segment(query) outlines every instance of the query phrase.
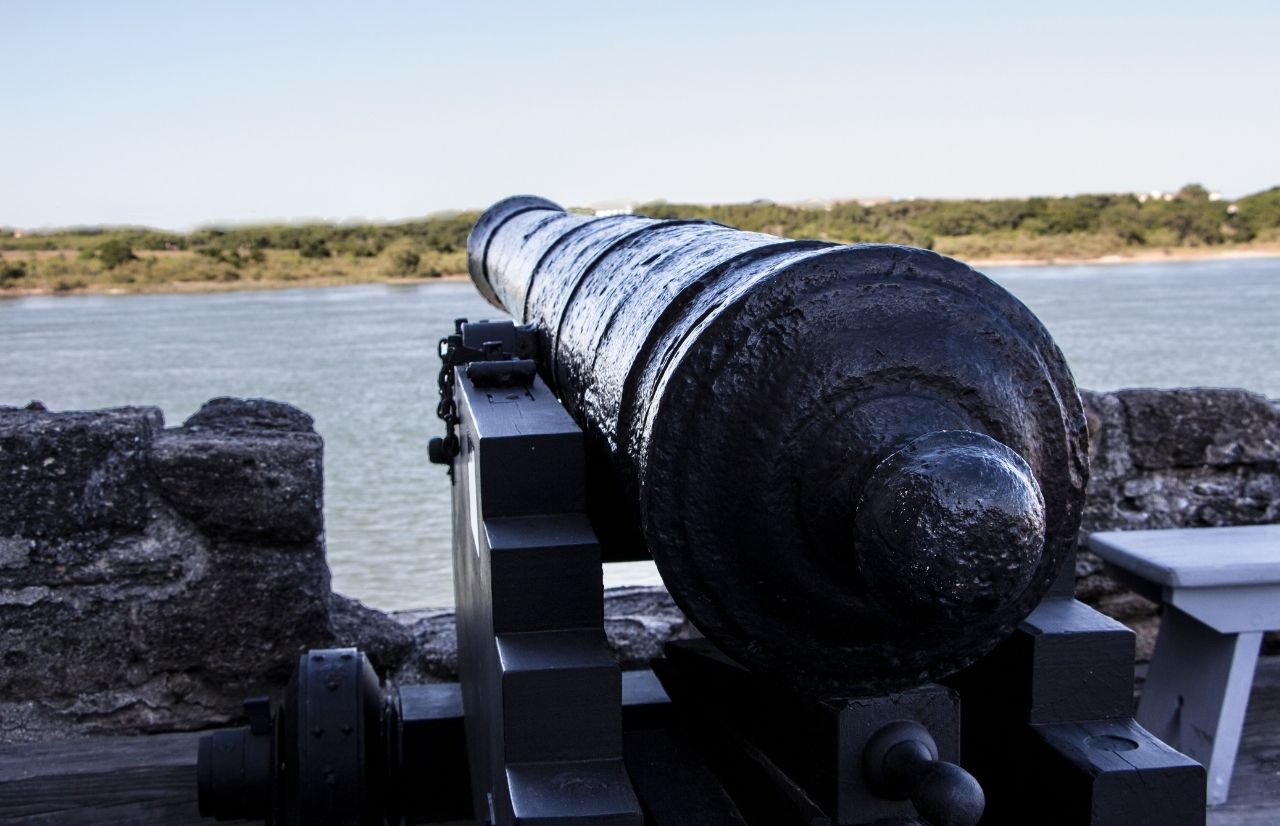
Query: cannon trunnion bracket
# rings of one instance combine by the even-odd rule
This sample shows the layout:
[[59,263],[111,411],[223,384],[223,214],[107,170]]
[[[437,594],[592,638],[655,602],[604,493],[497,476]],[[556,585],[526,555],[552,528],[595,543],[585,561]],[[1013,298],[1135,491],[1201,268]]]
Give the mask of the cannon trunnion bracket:
[[[540,198],[503,200],[481,216],[468,242],[469,266],[480,292],[522,322],[459,322],[441,343],[440,414],[447,432],[428,451],[451,475],[459,683],[381,689],[365,658],[352,648],[308,652],[279,707],[251,700],[248,728],[211,734],[200,746],[201,813],[285,824],[689,825],[1050,824],[1202,826],[1205,816],[1204,769],[1133,722],[1133,632],[1073,599],[1073,559],[1088,464],[1083,415],[1070,373],[1043,326],[1011,296],[967,266],[919,249],[788,241],[702,222],[574,216]],[[653,555],[673,597],[705,637],[671,642],[649,670],[621,673],[603,633],[602,563]]]
[[454,546],[459,662],[475,808],[495,823],[534,823],[571,814],[579,823],[643,824],[641,809],[623,765],[620,671],[609,651],[603,629],[602,574],[599,545],[586,514],[586,494],[581,433],[538,377],[506,367],[516,361],[514,324],[481,324],[458,327],[463,350],[486,353],[485,359],[453,366],[459,450],[453,460]]

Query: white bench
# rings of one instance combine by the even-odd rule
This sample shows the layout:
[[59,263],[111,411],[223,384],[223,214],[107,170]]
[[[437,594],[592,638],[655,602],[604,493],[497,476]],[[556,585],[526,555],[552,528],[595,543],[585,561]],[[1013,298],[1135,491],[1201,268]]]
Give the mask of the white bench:
[[1104,532],[1090,534],[1089,545],[1128,586],[1164,605],[1160,631],[1135,719],[1153,734],[1205,766],[1208,778],[1207,800],[1210,806],[1226,802],[1263,632],[1280,628],[1280,524],[1236,527]]

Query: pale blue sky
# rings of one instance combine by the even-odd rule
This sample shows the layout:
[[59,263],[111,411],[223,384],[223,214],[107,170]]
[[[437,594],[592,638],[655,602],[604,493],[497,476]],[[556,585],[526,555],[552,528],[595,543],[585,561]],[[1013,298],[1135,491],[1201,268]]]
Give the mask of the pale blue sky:
[[92,223],[133,223],[172,228],[269,219],[400,219],[449,208],[481,207],[508,194],[531,191],[571,205],[620,200],[724,201],[889,196],[960,197],[1167,189],[1195,180],[1234,197],[1280,183],[1280,2],[862,3],[496,3],[0,2],[0,225],[27,227]]

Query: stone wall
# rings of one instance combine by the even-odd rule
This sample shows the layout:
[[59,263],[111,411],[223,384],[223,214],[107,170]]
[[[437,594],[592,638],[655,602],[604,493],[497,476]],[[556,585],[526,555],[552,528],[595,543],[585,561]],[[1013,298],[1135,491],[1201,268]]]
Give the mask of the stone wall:
[[1280,521],[1280,404],[1239,389],[1193,389],[1171,390],[1134,389],[1108,393],[1083,392],[1090,435],[1091,474],[1082,530],[1148,529],[1270,523]]
[[286,680],[298,651],[329,639],[329,572],[325,561],[322,506],[322,441],[305,412],[275,402],[217,399],[178,428],[165,429],[158,408],[126,408],[89,412],[51,413],[34,404],[27,409],[0,408],[0,739],[100,731],[143,731],[205,725],[233,718],[245,693],[261,692]]
[[[385,677],[403,683],[453,678],[457,664],[451,610],[426,610],[387,615],[330,591],[322,522],[322,442],[308,415],[285,404],[260,400],[214,399],[180,427],[167,429],[154,407],[54,414],[39,408],[0,408],[0,741],[105,732],[133,732],[205,727],[235,719],[246,694],[279,692],[300,653],[308,648],[352,643],[366,650]],[[1128,390],[1110,394],[1085,393],[1093,466],[1083,531],[1280,522],[1280,408],[1259,396],[1236,390]],[[659,652],[663,641],[692,632],[662,588],[625,588],[606,594],[606,631],[621,663],[635,667]],[[1077,567],[1079,596],[1135,627],[1149,646],[1155,606],[1125,592],[1104,576],[1097,558],[1082,553]]]

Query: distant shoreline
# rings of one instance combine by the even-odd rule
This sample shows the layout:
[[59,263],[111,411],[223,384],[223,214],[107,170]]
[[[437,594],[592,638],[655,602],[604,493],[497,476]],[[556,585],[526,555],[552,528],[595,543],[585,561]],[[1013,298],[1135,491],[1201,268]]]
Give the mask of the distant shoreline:
[[[57,290],[46,287],[0,289],[0,299],[45,296],[94,295],[188,294],[322,288],[376,284],[392,286],[415,286],[437,283],[456,283],[470,279],[466,273],[451,273],[432,277],[365,279],[357,280],[331,275],[284,280],[200,281],[125,284],[91,283],[66,290]],[[993,257],[960,259],[976,269],[1006,267],[1092,266],[1201,261],[1280,258],[1280,243],[1231,247],[1179,247],[1136,250],[1130,253],[1074,258]],[[34,254],[40,257],[55,255],[61,251],[42,251]],[[15,260],[20,256],[8,252]],[[168,253],[176,257],[185,253]]]
[[113,296],[134,295],[170,295],[315,289],[374,285],[393,286],[417,286],[438,283],[456,283],[470,280],[467,274],[449,274],[441,276],[403,279],[393,278],[354,281],[339,278],[319,277],[314,279],[245,281],[239,282],[199,281],[133,285],[92,284],[70,290],[55,290],[47,288],[22,288],[0,291],[0,302],[6,298],[105,295]]
[[1280,244],[1231,247],[1179,247],[1136,250],[1130,253],[1081,258],[1047,258],[1043,259],[1008,257],[978,258],[964,259],[966,263],[977,269],[995,266],[1066,266],[1077,265],[1086,266],[1224,260],[1280,258]]

